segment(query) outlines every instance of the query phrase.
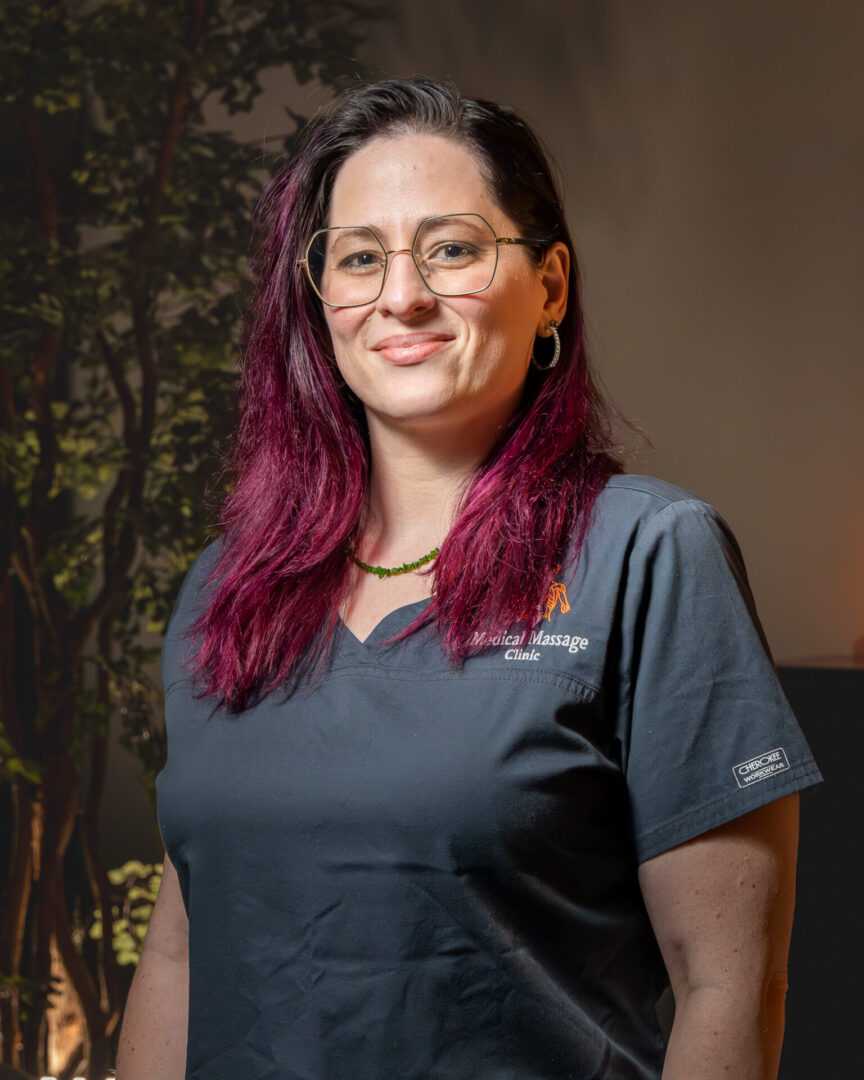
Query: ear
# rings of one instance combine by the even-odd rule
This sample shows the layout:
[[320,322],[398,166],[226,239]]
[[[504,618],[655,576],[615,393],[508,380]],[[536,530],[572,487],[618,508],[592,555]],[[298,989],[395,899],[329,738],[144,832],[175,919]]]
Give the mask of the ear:
[[543,305],[541,317],[537,332],[539,336],[548,336],[548,324],[553,320],[562,323],[567,307],[570,260],[570,251],[563,242],[558,241],[551,245],[547,251],[544,262],[540,269],[540,279],[546,294],[546,299]]

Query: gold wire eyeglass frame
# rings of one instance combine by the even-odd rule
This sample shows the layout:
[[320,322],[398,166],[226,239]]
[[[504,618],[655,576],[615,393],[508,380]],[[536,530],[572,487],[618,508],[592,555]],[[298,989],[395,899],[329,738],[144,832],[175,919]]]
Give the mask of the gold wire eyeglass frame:
[[[504,245],[519,245],[535,247],[546,247],[550,241],[541,239],[496,236],[494,229],[484,217],[477,213],[448,213],[434,215],[423,219],[419,222],[414,234],[410,248],[387,250],[375,230],[368,226],[337,226],[318,229],[310,238],[304,249],[304,257],[296,261],[297,267],[303,267],[307,278],[315,293],[326,306],[337,308],[344,308],[362,306],[376,302],[381,296],[390,266],[392,256],[399,254],[409,254],[424,284],[430,293],[439,296],[457,296],[474,295],[484,291],[490,287],[497,271],[499,246]],[[415,255],[414,248],[421,231],[425,224],[449,217],[476,217],[487,226],[495,242],[495,261],[488,283],[481,288],[465,292],[443,293],[431,287]],[[379,289],[375,296],[360,303],[346,304],[332,304],[323,297],[313,278],[309,262],[309,253],[316,238],[324,233],[342,229],[364,229],[372,234],[380,246],[385,258]]]

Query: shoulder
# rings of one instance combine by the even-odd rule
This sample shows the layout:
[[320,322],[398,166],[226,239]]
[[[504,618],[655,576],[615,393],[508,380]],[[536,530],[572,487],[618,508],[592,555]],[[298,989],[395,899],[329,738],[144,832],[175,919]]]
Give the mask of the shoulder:
[[671,506],[679,504],[694,504],[714,510],[704,499],[690,491],[657,478],[636,474],[623,473],[611,476],[597,499],[597,509],[608,515],[616,515],[629,519],[649,519]]
[[687,582],[706,584],[710,581],[735,588],[749,598],[749,587],[742,554],[732,530],[714,506],[693,492],[655,478],[630,474],[612,476],[595,501],[583,544],[576,557],[577,577],[586,586],[599,580],[619,597],[625,594],[636,597],[637,604],[648,594],[656,598],[663,590],[673,594],[685,587]]
[[222,540],[216,540],[205,545],[189,566],[180,586],[169,625],[169,635],[175,628],[175,624],[188,614],[192,614],[192,622],[201,613],[200,609],[206,601],[206,597],[222,547]]
[[591,533],[599,533],[606,544],[614,537],[627,544],[630,551],[636,546],[677,536],[694,544],[719,542],[723,546],[729,545],[737,551],[737,544],[728,525],[715,507],[703,498],[681,487],[652,477],[626,473],[612,476],[596,500],[592,514]]
[[162,654],[163,685],[167,685],[183,673],[192,650],[189,632],[196,621],[206,610],[209,595],[222,546],[221,539],[206,545],[195,558],[183,577],[166,630]]

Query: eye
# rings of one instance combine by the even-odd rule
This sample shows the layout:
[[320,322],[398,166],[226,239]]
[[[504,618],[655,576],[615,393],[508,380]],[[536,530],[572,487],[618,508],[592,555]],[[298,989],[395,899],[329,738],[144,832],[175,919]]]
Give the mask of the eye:
[[436,244],[425,256],[426,261],[435,261],[439,263],[459,263],[471,260],[477,255],[477,250],[472,244],[459,241],[448,241]]
[[341,271],[352,272],[378,270],[382,268],[384,260],[380,252],[372,250],[362,250],[347,255],[340,259],[336,268]]

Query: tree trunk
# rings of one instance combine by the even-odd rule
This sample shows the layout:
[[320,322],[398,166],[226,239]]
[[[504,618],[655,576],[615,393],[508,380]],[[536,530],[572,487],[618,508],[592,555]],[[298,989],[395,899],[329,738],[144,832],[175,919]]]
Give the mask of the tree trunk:
[[[0,938],[0,972],[9,977],[20,977],[34,871],[34,859],[38,861],[39,823],[32,782],[19,775],[9,785],[12,814],[6,903]],[[20,673],[17,663],[21,650],[28,642],[19,640],[21,628],[16,617],[16,582],[7,574],[8,564],[0,564],[3,584],[0,590],[0,726],[14,753],[20,760],[26,758],[27,748],[15,679]],[[18,1067],[22,1064],[23,1042],[19,993],[0,994],[0,1062]]]
[[[105,1031],[106,1037],[110,1036],[118,1023],[122,1006],[119,973],[110,930],[112,920],[110,890],[102,856],[100,814],[104,793],[107,766],[108,740],[107,734],[94,736],[90,756],[90,777],[82,825],[82,833],[85,861],[94,907],[101,912],[103,934],[97,948],[97,975],[101,1009],[106,1019]],[[100,655],[107,661],[111,659],[114,628],[113,615],[102,619],[99,627],[97,644]],[[111,703],[110,680],[104,664],[99,667],[97,687],[97,701],[109,714]]]
[[108,1019],[101,1006],[98,990],[83,958],[75,944],[65,899],[56,908],[55,929],[58,952],[68,980],[80,1004],[85,1027],[84,1040],[90,1080],[104,1080],[110,1066],[111,1047],[106,1031]]
[[[12,848],[8,881],[8,896],[0,941],[0,972],[8,976],[20,976],[28,907],[31,894],[33,867],[34,823],[34,806],[29,782],[19,779],[12,784],[11,791],[13,814]],[[0,1062],[19,1068],[22,1064],[23,1040],[20,1022],[20,1008],[18,994],[0,996]]]
[[[32,970],[45,980],[45,988],[49,990],[52,945],[56,943],[57,908],[61,903],[65,911],[66,902],[64,886],[63,861],[74,829],[77,812],[79,773],[70,757],[53,755],[46,758],[40,794],[43,822],[40,864],[35,888],[30,931],[31,941]],[[38,1075],[47,1074],[45,1005],[41,1002],[26,1025],[30,1038],[26,1037],[26,1069]]]

